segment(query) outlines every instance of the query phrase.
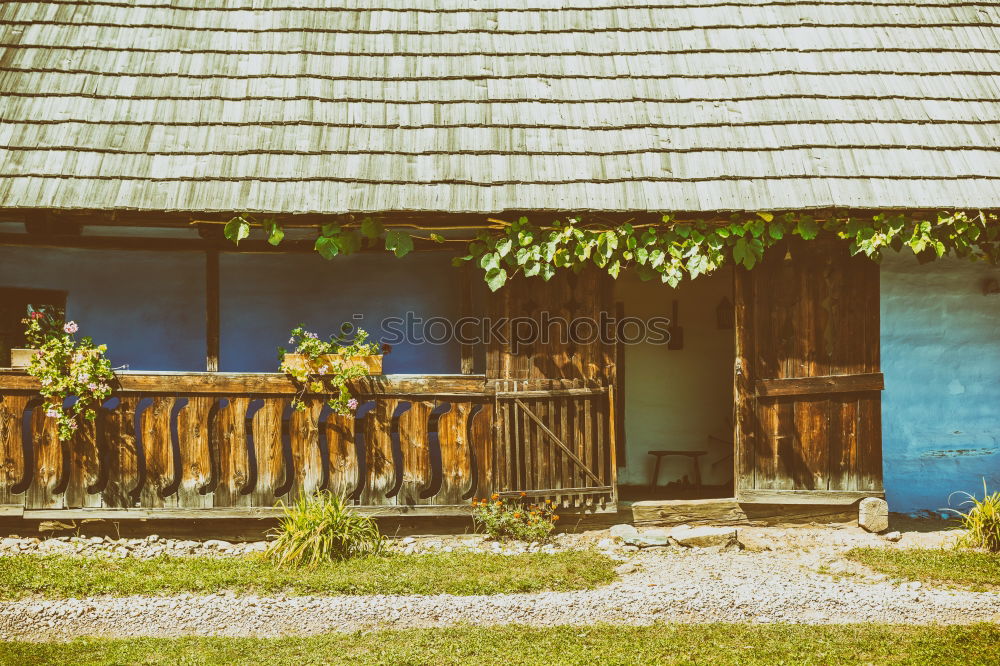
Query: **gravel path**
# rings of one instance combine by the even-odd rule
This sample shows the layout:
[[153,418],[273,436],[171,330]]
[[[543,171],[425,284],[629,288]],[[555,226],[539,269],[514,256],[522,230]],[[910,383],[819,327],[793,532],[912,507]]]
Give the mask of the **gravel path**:
[[[1000,622],[1000,593],[956,590],[893,582],[821,551],[758,552],[706,549],[656,548],[628,554],[628,560],[621,565],[622,580],[605,588],[581,592],[521,594],[471,597],[419,596],[256,597],[225,594],[198,596],[98,598],[50,601],[32,600],[0,603],[0,639],[65,639],[81,635],[132,636],[225,635],[238,636],[264,636],[299,635],[374,628],[407,628],[455,624],[530,623],[534,625],[578,624],[604,622],[640,624],[665,622],[920,623]],[[817,568],[834,569],[847,575],[837,576],[818,572]]]

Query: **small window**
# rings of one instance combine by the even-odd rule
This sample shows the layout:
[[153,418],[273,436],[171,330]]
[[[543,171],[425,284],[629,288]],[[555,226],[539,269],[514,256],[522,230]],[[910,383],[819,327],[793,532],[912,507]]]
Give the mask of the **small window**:
[[10,348],[25,347],[23,319],[26,317],[28,304],[36,307],[45,306],[65,309],[66,303],[66,292],[62,291],[34,289],[0,287],[0,366],[8,366],[10,358]]

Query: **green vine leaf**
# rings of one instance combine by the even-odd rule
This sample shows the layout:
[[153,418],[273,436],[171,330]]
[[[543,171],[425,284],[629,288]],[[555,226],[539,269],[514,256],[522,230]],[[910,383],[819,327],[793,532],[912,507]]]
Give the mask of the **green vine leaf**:
[[404,257],[412,251],[414,246],[412,237],[408,233],[396,230],[389,230],[385,236],[385,249],[391,251],[399,258]]
[[325,235],[319,237],[315,242],[314,249],[325,259],[330,260],[339,254],[339,247],[334,237]]
[[377,239],[383,234],[383,226],[380,220],[369,217],[367,217],[362,220],[360,229],[362,234],[369,239]]
[[224,227],[224,236],[238,246],[239,241],[248,237],[250,232],[250,222],[240,215],[229,220]]
[[265,219],[261,224],[268,236],[268,243],[273,246],[278,246],[282,241],[285,234],[283,228],[277,221],[272,218]]

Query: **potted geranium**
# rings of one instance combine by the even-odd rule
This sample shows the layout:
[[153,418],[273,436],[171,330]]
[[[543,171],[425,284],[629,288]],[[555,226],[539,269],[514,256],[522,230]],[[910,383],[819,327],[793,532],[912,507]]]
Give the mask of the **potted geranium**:
[[[59,440],[68,441],[78,429],[81,419],[95,420],[96,410],[111,394],[114,377],[110,362],[104,355],[107,349],[105,345],[96,346],[88,336],[76,341],[75,335],[80,328],[74,321],[64,322],[60,313],[29,307],[24,337],[32,347],[27,372],[39,380],[41,394],[44,400],[43,407],[49,417],[57,420]],[[68,397],[77,399],[67,405]]]
[[390,351],[389,345],[381,345],[369,340],[369,333],[359,328],[352,337],[348,335],[332,336],[327,340],[322,339],[315,333],[306,330],[304,324],[292,329],[289,344],[293,346],[293,352],[279,346],[280,369],[292,377],[300,389],[292,403],[294,409],[305,409],[303,398],[306,393],[325,394],[330,396],[326,403],[338,414],[350,414],[358,407],[358,401],[352,397],[348,383],[365,376],[382,374],[382,355]]

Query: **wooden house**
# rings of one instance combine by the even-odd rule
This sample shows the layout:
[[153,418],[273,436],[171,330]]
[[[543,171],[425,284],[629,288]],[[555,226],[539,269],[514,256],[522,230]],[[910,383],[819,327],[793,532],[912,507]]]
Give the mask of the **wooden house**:
[[[121,368],[116,396],[72,442],[60,443],[37,401],[35,380],[22,371],[0,370],[0,506],[7,514],[40,517],[269,516],[278,501],[326,487],[380,513],[441,515],[466,512],[470,498],[496,492],[555,499],[564,509],[595,513],[620,504],[619,485],[643,486],[661,456],[663,480],[688,490],[699,483],[747,507],[844,506],[884,494],[883,403],[884,268],[834,242],[790,243],[751,270],[727,268],[674,290],[590,271],[516,280],[490,294],[476,271],[451,268],[454,243],[499,219],[580,217],[612,223],[660,220],[661,213],[722,219],[734,211],[921,211],[1000,208],[1000,11],[993,2],[882,0],[587,0],[348,2],[328,0],[54,0],[0,4],[0,354],[15,345],[26,303],[61,303]],[[296,386],[278,371],[273,351],[300,320],[319,330],[356,317],[367,327],[408,312],[423,319],[642,316],[671,317],[676,349],[616,342],[514,344],[511,340],[401,342],[386,359],[386,375],[363,380],[355,416],[333,415],[315,398],[304,412],[287,408]],[[912,374],[905,354],[946,342],[943,328],[927,343],[892,332],[901,404],[915,385],[980,385],[973,445],[935,444],[942,465],[965,465],[952,451],[978,451],[959,476],[942,473],[933,455],[899,456],[900,509],[938,508],[905,494],[932,476],[966,488],[979,472],[1000,473],[993,420],[982,414],[1000,362],[990,345],[1000,324],[978,286],[997,276],[981,266],[949,286],[980,315],[972,356],[956,362],[972,379]],[[365,251],[326,262],[312,251],[318,227],[374,216],[389,228],[442,235],[444,244],[422,239],[407,258]],[[288,237],[276,248],[256,234],[236,246],[222,238],[222,225],[240,213],[280,220]],[[928,422],[948,423],[967,406],[942,399],[917,408]],[[909,313],[943,300],[923,303],[893,287],[891,302]],[[932,276],[960,269],[945,263],[924,269]],[[890,282],[911,270],[895,262]]]

